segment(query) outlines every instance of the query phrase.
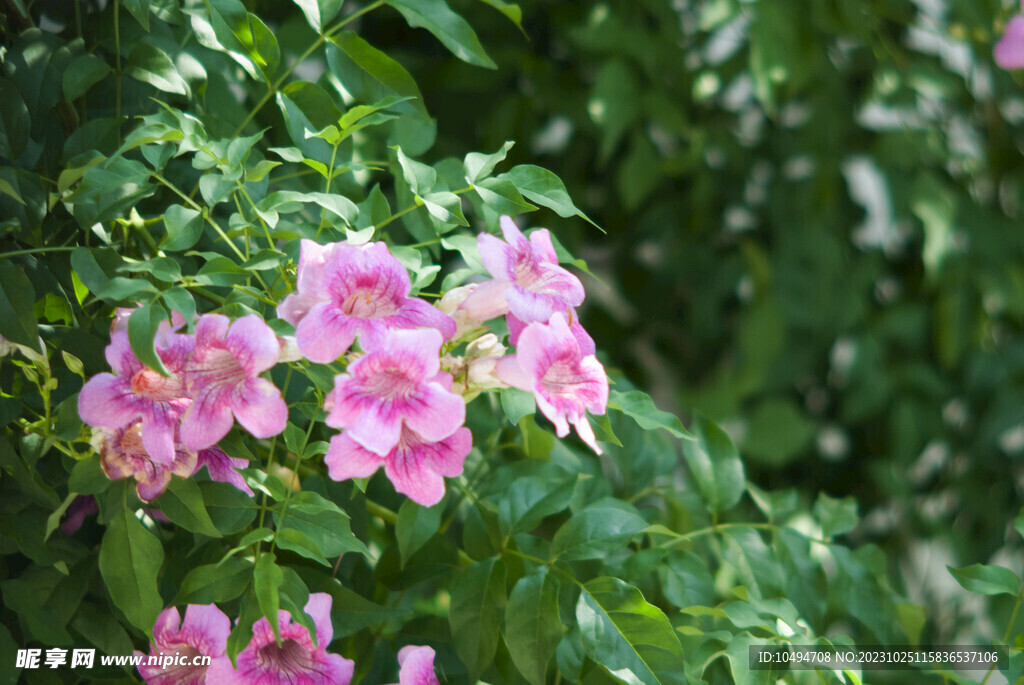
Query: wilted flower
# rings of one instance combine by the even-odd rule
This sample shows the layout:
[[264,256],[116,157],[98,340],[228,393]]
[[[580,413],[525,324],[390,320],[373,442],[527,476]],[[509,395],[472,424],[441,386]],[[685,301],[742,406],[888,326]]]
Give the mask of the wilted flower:
[[435,651],[431,648],[426,646],[407,645],[398,652],[398,661],[400,666],[399,681],[398,685],[440,685],[434,670]]
[[[226,654],[226,643],[230,630],[230,620],[215,604],[202,605],[187,605],[184,622],[179,626],[180,618],[177,608],[172,607],[164,610],[158,617],[153,629],[153,641],[150,646],[150,655],[181,656],[169,665],[147,665],[144,660],[137,668],[147,685],[198,685],[221,682],[208,676],[214,664],[230,663]],[[210,665],[193,665],[196,656],[208,656],[212,658]],[[145,657],[141,652],[136,651],[134,655]]]
[[409,428],[404,427],[398,444],[385,456],[381,456],[366,449],[350,437],[348,432],[333,437],[324,459],[329,469],[330,478],[340,481],[352,478],[370,477],[383,464],[387,476],[397,491],[424,506],[432,506],[441,500],[445,492],[444,476],[455,477],[462,473],[465,459],[472,447],[472,434],[466,427],[460,427],[448,437],[436,442],[428,442]]
[[[411,285],[406,269],[389,251],[385,243],[377,242],[357,247],[347,246],[333,250],[330,254],[311,248],[318,257],[305,259],[306,268],[319,273],[320,280],[314,285],[304,271],[304,262],[300,260],[300,289],[280,304],[279,315],[295,323],[297,343],[303,354],[313,362],[330,363],[347,350],[358,335],[364,348],[375,346],[384,332],[393,329],[436,328],[449,339],[457,330],[453,320],[423,300],[409,297]],[[303,251],[307,250],[307,241],[303,241]],[[321,266],[319,257],[327,258]]]
[[331,427],[348,429],[345,434],[366,449],[383,457],[389,454],[399,443],[403,424],[429,442],[438,442],[452,435],[465,420],[465,405],[462,398],[450,391],[451,377],[440,370],[439,354],[442,338],[437,329],[393,330],[384,334],[379,346],[349,365],[347,373],[336,376],[334,388],[324,401],[329,413],[324,422]]
[[488,320],[510,312],[524,322],[547,322],[553,314],[580,305],[584,299],[584,287],[578,278],[560,266],[547,229],[537,229],[527,239],[509,216],[502,216],[500,220],[504,241],[484,232],[478,236],[478,248],[483,264],[494,280],[480,284],[460,306],[471,319]]
[[175,448],[173,460],[168,464],[154,460],[145,448],[141,434],[142,424],[137,422],[130,426],[111,430],[101,427],[94,427],[92,441],[100,457],[102,469],[112,481],[132,477],[137,481],[136,490],[140,499],[148,503],[160,496],[166,489],[172,474],[187,478],[195,472],[197,461],[196,453],[179,444]]
[[276,641],[274,631],[265,617],[253,624],[253,636],[249,644],[236,658],[237,669],[231,667],[230,661],[213,663],[209,671],[210,682],[220,685],[349,685],[354,671],[354,662],[334,654],[325,652],[333,637],[333,629],[330,618],[331,596],[325,593],[310,594],[305,610],[315,622],[316,646],[312,641],[306,626],[294,621],[287,611],[278,611],[278,627],[281,638],[280,646]]
[[999,66],[1005,69],[1019,69],[1024,68],[1024,14],[1018,14],[1011,18],[1002,37],[994,48],[994,59]]
[[156,351],[169,373],[166,377],[141,363],[131,349],[127,332],[118,331],[111,335],[111,342],[105,352],[108,363],[117,374],[101,373],[91,378],[83,387],[78,398],[78,410],[83,421],[91,426],[119,429],[141,419],[141,431],[146,450],[158,463],[169,464],[174,461],[174,432],[191,401],[183,383],[182,373],[193,346],[193,336],[174,334],[165,321],[159,328],[156,340]]
[[235,417],[243,427],[255,437],[264,438],[281,433],[287,422],[287,407],[277,387],[258,375],[276,364],[280,354],[280,345],[272,329],[256,315],[245,316],[232,323],[224,315],[209,314],[201,316],[196,325],[195,347],[184,369],[185,386],[194,399],[181,424],[181,438],[185,445],[193,449],[202,449],[214,445],[228,433]]
[[582,440],[597,453],[602,453],[586,416],[586,411],[602,415],[606,410],[609,389],[607,377],[603,367],[594,355],[584,355],[579,342],[570,330],[562,314],[556,312],[549,324],[531,323],[521,333],[516,355],[501,360],[498,364],[498,376],[514,387],[533,393],[540,411],[554,424],[559,437],[567,436],[570,422]]

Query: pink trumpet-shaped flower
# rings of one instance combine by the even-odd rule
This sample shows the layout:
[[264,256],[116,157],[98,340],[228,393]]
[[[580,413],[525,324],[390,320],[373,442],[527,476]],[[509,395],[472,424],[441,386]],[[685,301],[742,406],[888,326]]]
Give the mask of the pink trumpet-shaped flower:
[[147,452],[158,462],[167,465],[175,460],[174,437],[175,429],[191,402],[183,381],[182,374],[193,345],[192,336],[173,333],[166,322],[159,327],[156,342],[156,350],[170,375],[165,377],[140,362],[131,349],[127,332],[119,331],[112,334],[111,341],[105,352],[108,363],[117,374],[102,373],[91,378],[83,387],[78,398],[78,410],[83,421],[92,426],[113,429],[122,428],[140,419],[142,436]]
[[280,345],[272,329],[257,315],[244,316],[232,323],[224,315],[208,314],[200,317],[196,325],[195,347],[187,363],[183,374],[187,388],[194,400],[184,417],[181,427],[181,440],[187,447],[198,450],[212,446],[225,436],[232,426],[234,416],[249,433],[259,438],[265,438],[282,432],[287,422],[287,407],[276,385],[258,375],[276,364],[280,354]]
[[1018,14],[1011,18],[1002,37],[994,48],[994,59],[999,66],[1005,69],[1019,69],[1024,68],[1024,14]]
[[325,593],[310,594],[305,610],[313,619],[316,629],[316,646],[312,641],[306,627],[294,621],[287,611],[278,611],[278,624],[282,644],[277,644],[273,629],[265,617],[254,623],[250,644],[236,657],[237,669],[232,668],[230,661],[214,663],[209,670],[209,682],[219,685],[349,685],[354,671],[354,662],[334,654],[325,652],[333,637],[333,629],[330,618],[331,596]]
[[398,685],[440,685],[434,669],[435,650],[427,646],[408,645],[400,650],[398,654],[398,661],[400,666],[399,681]]
[[455,321],[423,300],[409,297],[411,285],[406,269],[389,251],[385,243],[377,242],[358,247],[346,246],[329,250],[313,246],[312,241],[303,241],[297,292],[279,305],[279,315],[296,325],[296,338],[299,348],[309,360],[320,363],[330,363],[347,350],[358,335],[364,348],[375,346],[385,331],[395,329],[436,328],[448,339],[456,333]]
[[[593,339],[580,323],[575,310],[569,308],[568,312],[569,328],[579,344],[583,356],[596,354],[596,346]],[[528,324],[509,313],[506,317],[507,327],[509,331],[509,342],[513,345],[518,345],[518,338]]]
[[[179,627],[180,617],[177,609],[173,607],[166,609],[159,615],[155,624],[149,654],[176,657],[168,666],[142,663],[137,668],[147,685],[199,685],[221,682],[208,676],[215,664],[231,663],[226,655],[226,643],[230,630],[230,620],[215,604],[204,605],[189,605],[186,609],[184,621]],[[195,657],[211,656],[210,666],[196,664]],[[145,657],[141,652],[136,651],[134,655]]]
[[555,313],[548,324],[529,323],[520,335],[516,355],[499,360],[497,370],[500,378],[514,387],[533,393],[541,412],[555,425],[558,437],[567,436],[570,422],[582,440],[597,453],[602,453],[586,416],[586,411],[602,415],[606,410],[609,389],[607,376],[603,367],[593,354],[585,355],[578,341],[569,328],[562,314]]
[[113,481],[131,477],[136,480],[136,491],[141,501],[150,502],[160,496],[166,489],[173,474],[187,478],[195,472],[197,461],[196,453],[180,445],[176,445],[174,460],[169,464],[155,461],[145,448],[141,433],[141,424],[137,422],[128,427],[111,430],[99,427],[93,429],[93,444],[100,456],[101,465],[106,475]]
[[467,428],[461,427],[445,439],[435,442],[427,442],[415,432],[406,427],[402,431],[398,444],[385,456],[378,455],[368,450],[351,438],[347,432],[333,437],[324,459],[329,468],[329,476],[337,481],[371,476],[383,463],[387,477],[393,482],[396,491],[404,494],[423,506],[432,506],[441,500],[445,492],[444,476],[453,477],[462,474],[464,462],[472,446],[472,436]]
[[440,371],[439,353],[442,342],[441,333],[432,329],[390,330],[383,335],[380,345],[350,365],[347,373],[336,376],[334,388],[324,401],[329,413],[324,422],[331,427],[348,429],[345,434],[370,452],[385,457],[399,444],[403,425],[415,432],[426,442],[439,442],[452,435],[464,423],[465,405],[461,397],[451,392],[451,376]]
[[461,305],[469,319],[484,321],[510,312],[524,322],[547,322],[553,314],[581,304],[585,295],[583,286],[578,278],[560,266],[547,228],[536,230],[527,239],[509,216],[502,216],[500,220],[504,241],[484,232],[478,236],[478,248],[483,264],[494,280],[480,284]]

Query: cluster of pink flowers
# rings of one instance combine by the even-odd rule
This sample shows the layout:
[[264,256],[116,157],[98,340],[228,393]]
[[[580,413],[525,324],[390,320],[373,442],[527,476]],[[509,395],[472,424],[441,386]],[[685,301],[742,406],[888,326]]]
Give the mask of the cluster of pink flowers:
[[282,349],[276,335],[259,316],[249,315],[232,322],[218,313],[199,316],[194,335],[178,332],[182,323],[176,315],[174,327],[164,322],[158,331],[154,346],[169,375],[164,376],[140,362],[128,341],[127,316],[122,313],[113,327],[105,357],[115,373],[102,373],[90,379],[79,394],[78,407],[82,420],[94,427],[93,441],[106,474],[113,479],[135,477],[139,496],[144,502],[157,498],[166,488],[172,474],[187,478],[205,466],[213,479],[229,482],[251,495],[251,491],[235,469],[245,466],[247,461],[230,457],[214,445],[228,433],[235,419],[255,437],[269,437],[284,430],[288,410],[277,387],[259,375],[277,363]]
[[[404,265],[380,242],[365,244],[302,242],[295,290],[277,307],[278,316],[295,326],[297,353],[315,363],[347,362],[325,399],[326,425],[342,430],[331,439],[325,459],[331,477],[337,480],[369,476],[382,466],[397,491],[428,507],[444,497],[446,477],[460,476],[473,439],[465,424],[465,403],[484,390],[511,386],[529,392],[562,438],[572,425],[584,443],[601,453],[586,413],[605,413],[609,380],[595,356],[594,342],[580,324],[575,311],[586,295],[579,279],[559,265],[549,232],[543,228],[526,237],[508,215],[501,218],[503,240],[488,234],[478,235],[478,251],[491,280],[451,290],[436,307],[411,295],[411,283]],[[114,372],[92,377],[79,395],[79,413],[94,429],[95,445],[110,478],[135,477],[140,498],[150,501],[164,491],[173,473],[186,478],[205,465],[214,479],[228,481],[252,493],[235,469],[245,464],[215,447],[236,421],[255,437],[266,438],[284,430],[288,411],[277,387],[259,375],[280,361],[294,360],[270,327],[255,314],[232,321],[217,313],[199,316],[193,336],[179,332],[182,321],[161,325],[154,346],[169,375],[165,376],[141,363],[132,351],[126,330],[129,311],[123,310],[114,327],[106,356]],[[510,356],[486,322],[504,316],[516,352]],[[465,352],[457,358],[449,353],[465,342]]]
[[1019,69],[1024,68],[1024,2],[1022,2],[1021,11],[1012,17],[1006,27],[1003,35],[994,48],[993,54],[995,62],[1003,69]]
[[[226,652],[227,641],[231,627],[230,619],[215,605],[188,605],[182,622],[177,608],[167,608],[157,617],[149,653],[159,663],[151,664],[144,658],[137,670],[148,685],[329,685],[346,685],[352,681],[354,661],[326,651],[333,638],[333,628],[330,618],[332,599],[327,593],[313,593],[303,610],[314,620],[315,642],[306,628],[285,611],[278,611],[277,630],[281,639],[277,641],[273,627],[265,617],[253,624],[253,635],[249,643],[237,656],[233,665]],[[439,685],[434,671],[434,650],[425,646],[407,646],[398,653],[400,685]],[[208,665],[196,657],[211,657]],[[140,651],[135,656],[146,657]]]

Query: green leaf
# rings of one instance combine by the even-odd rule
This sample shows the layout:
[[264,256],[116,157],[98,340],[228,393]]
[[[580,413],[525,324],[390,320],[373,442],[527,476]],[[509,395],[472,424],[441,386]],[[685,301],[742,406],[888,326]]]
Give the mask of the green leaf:
[[469,226],[463,213],[459,197],[453,193],[445,191],[428,193],[420,198],[430,214],[439,221],[445,224],[460,226]]
[[822,534],[825,539],[830,539],[834,537],[851,531],[859,521],[857,501],[851,496],[840,499],[833,498],[822,492],[818,496],[813,508],[813,512],[820,522],[822,527]]
[[10,197],[23,206],[27,206],[26,204],[17,191],[9,182],[3,179],[0,179],[0,193],[1,193]]
[[468,670],[471,682],[476,682],[484,670],[493,660],[498,645],[501,614],[506,602],[506,568],[496,557],[469,565],[458,575],[452,586],[449,620],[456,651]]
[[495,178],[486,178],[475,183],[474,190],[488,207],[500,214],[514,215],[537,210],[536,206],[525,201],[521,194],[509,180]]
[[534,398],[532,394],[515,388],[503,388],[500,392],[500,399],[502,408],[509,423],[513,425],[517,425],[520,419],[525,416],[533,414],[536,410],[536,406]]
[[736,570],[739,577],[753,597],[768,597],[780,591],[784,583],[781,567],[778,560],[755,529],[745,526],[738,526],[725,530],[722,534],[726,545],[725,558]]
[[288,504],[286,512],[282,515],[283,505],[274,505],[273,514],[279,531],[284,528],[293,528],[303,533],[317,544],[326,557],[332,558],[346,552],[356,552],[366,555],[370,555],[364,544],[352,534],[348,516],[335,504],[312,492],[302,492],[292,497]]
[[123,0],[123,5],[142,26],[148,33],[149,29],[149,22],[150,0]]
[[496,178],[510,180],[526,198],[538,204],[554,211],[563,218],[578,216],[600,229],[598,225],[574,205],[563,183],[556,174],[539,166],[528,164],[523,164],[514,167]]
[[415,113],[425,120],[430,120],[422,95],[414,79],[402,65],[352,32],[344,32],[330,38],[331,45],[327,51],[328,63],[335,75],[339,77],[360,101],[377,102],[390,97],[398,98],[402,104],[394,106],[395,111]]
[[484,3],[498,10],[522,31],[521,23],[522,19],[522,11],[519,5],[514,3],[504,2],[504,0],[480,0]]
[[679,640],[668,619],[660,609],[646,602],[638,589],[616,578],[600,577],[587,582],[584,586],[576,606],[576,615],[584,651],[592,660],[606,668],[620,681],[648,685],[682,685],[685,681],[682,667],[684,656]]
[[19,158],[24,151],[30,136],[31,122],[30,115],[25,102],[14,83],[4,78],[0,78],[0,156],[13,160]]
[[402,170],[404,179],[414,194],[421,195],[430,192],[437,182],[437,172],[430,166],[411,159],[402,151],[401,147],[395,147],[396,154]]
[[331,611],[331,616],[335,639],[343,638],[353,634],[363,629],[394,618],[408,617],[409,612],[399,609],[385,607],[368,600],[357,593],[339,585],[332,585],[330,590],[333,600]]
[[198,483],[202,492],[206,510],[215,527],[224,535],[236,534],[246,527],[255,519],[258,509],[252,497],[229,483],[206,481]]
[[170,374],[164,366],[155,348],[155,339],[159,324],[166,320],[166,313],[161,307],[148,304],[134,310],[128,319],[128,335],[132,350],[140,361],[165,377]]
[[323,28],[338,14],[345,0],[292,0],[302,11],[311,27],[319,33],[323,33]]
[[241,31],[235,32],[240,40],[248,49],[250,58],[260,69],[268,83],[277,70],[281,55],[277,40],[274,34],[257,15],[250,12],[248,16],[248,32]]
[[317,543],[304,533],[294,528],[284,528],[276,534],[276,543],[278,548],[292,551],[302,556],[317,562],[331,569],[332,564],[325,558]]
[[154,502],[172,522],[190,531],[213,537],[221,537],[221,533],[217,529],[206,510],[202,491],[199,486],[194,480],[187,478],[172,478],[165,492]]
[[164,606],[157,585],[157,577],[164,558],[164,550],[158,539],[143,526],[130,509],[124,507],[112,519],[103,537],[99,554],[99,568],[113,603],[123,612],[131,624],[148,634],[152,629],[158,615]]
[[205,0],[204,4],[209,13],[206,17],[200,12],[193,11],[189,14],[193,30],[199,43],[213,50],[225,53],[241,65],[253,79],[260,79],[261,71],[253,64],[250,54],[250,47],[240,40],[239,35],[243,37],[250,31],[248,23],[248,13],[244,4],[238,0]]
[[38,324],[33,310],[35,299],[34,288],[21,267],[8,260],[0,261],[0,335],[8,340],[38,350],[39,340]]
[[544,518],[568,508],[575,486],[575,481],[552,482],[552,479],[533,476],[521,476],[511,481],[498,502],[498,516],[501,527],[505,534],[510,536],[520,532],[528,532],[537,527]]
[[109,280],[100,291],[95,293],[98,297],[111,303],[132,302],[139,302],[145,294],[152,295],[159,291],[150,283],[142,279],[132,279],[121,277],[116,277]]
[[710,511],[714,513],[724,512],[736,505],[742,496],[745,486],[744,468],[737,451],[730,438],[719,426],[699,414],[693,423],[696,440],[684,442],[684,458]]
[[414,554],[437,532],[440,525],[441,516],[444,510],[444,501],[430,507],[424,507],[406,498],[399,510],[395,531],[399,548],[402,566],[404,567],[409,558]]
[[279,589],[284,581],[284,572],[276,563],[276,558],[274,554],[268,551],[261,554],[256,561],[253,576],[253,580],[256,597],[261,611],[271,625],[277,640],[281,639],[279,628],[278,613],[280,606]]
[[466,179],[469,183],[474,184],[490,175],[496,165],[505,159],[509,150],[515,145],[514,141],[506,141],[500,149],[494,153],[488,154],[476,152],[471,152],[466,155],[464,161],[464,167],[466,174]]
[[647,527],[647,523],[632,506],[625,502],[608,498],[594,503],[578,512],[562,525],[553,538],[550,553],[552,560],[561,559],[566,561],[601,558],[625,546],[633,536]]
[[1022,508],[1013,522],[1014,527],[1017,532],[1024,538],[1024,508]]
[[559,616],[558,598],[559,584],[556,576],[548,572],[547,567],[539,567],[528,575],[519,579],[508,598],[508,604],[505,615],[505,639],[511,657],[518,670],[533,685],[543,685],[546,681],[547,667],[562,637],[563,628]]
[[1004,594],[1017,595],[1021,590],[1021,583],[1017,576],[1008,568],[992,565],[973,564],[962,568],[955,568],[947,565],[947,568],[961,586],[971,592],[986,595],[995,595]]
[[170,57],[160,49],[147,43],[139,42],[129,55],[125,69],[126,74],[140,81],[147,83],[164,92],[188,96],[191,92],[187,82],[182,78]]
[[651,398],[646,393],[637,390],[626,392],[611,390],[608,406],[618,410],[634,419],[641,428],[648,430],[663,428],[676,437],[690,440],[693,436],[686,429],[679,418],[673,414],[658,409]]
[[112,72],[111,67],[102,59],[92,54],[85,54],[74,58],[63,73],[63,91],[66,100],[72,101],[84,95],[90,88]]
[[467,63],[494,69],[498,67],[486,53],[470,25],[460,16],[451,10],[443,0],[386,0],[386,2],[400,12],[411,27],[421,27],[430,31],[456,56]]
[[198,566],[191,569],[182,581],[172,604],[176,605],[189,604],[204,604],[228,602],[238,597],[246,590],[253,573],[253,566],[250,561],[233,557],[225,560],[220,563]]
[[111,482],[102,469],[98,455],[94,454],[76,462],[69,477],[68,486],[70,492],[85,495],[93,495],[101,493],[107,489]]
[[673,550],[656,569],[665,598],[675,606],[681,609],[698,605],[710,605],[714,603],[714,595],[713,580],[706,562],[690,551]]

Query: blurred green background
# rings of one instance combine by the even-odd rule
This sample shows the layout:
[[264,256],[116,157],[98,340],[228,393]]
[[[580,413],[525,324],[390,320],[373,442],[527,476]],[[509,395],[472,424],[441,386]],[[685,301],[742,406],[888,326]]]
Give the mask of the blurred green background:
[[[499,66],[498,75],[465,65],[438,49],[426,32],[408,29],[395,12],[375,15],[361,28],[368,40],[403,62],[419,82],[440,125],[433,154],[458,156],[469,145],[495,150],[506,138],[518,141],[509,159],[546,165],[566,181],[570,193],[607,235],[577,220],[548,224],[565,243],[586,259],[601,282],[589,282],[583,319],[603,352],[664,406],[688,416],[699,411],[724,424],[740,446],[752,481],[767,489],[794,488],[805,500],[821,489],[833,496],[856,495],[864,518],[850,542],[876,542],[890,554],[894,585],[936,613],[933,640],[976,639],[977,607],[968,605],[944,566],[986,561],[1021,568],[1021,544],[1009,524],[1022,504],[1024,437],[1024,238],[1019,221],[1024,193],[1022,80],[992,64],[992,46],[1016,7],[991,0],[634,0],[577,2],[523,1],[525,37],[483,3],[452,3],[469,18]],[[996,626],[1007,618],[995,607]]]

